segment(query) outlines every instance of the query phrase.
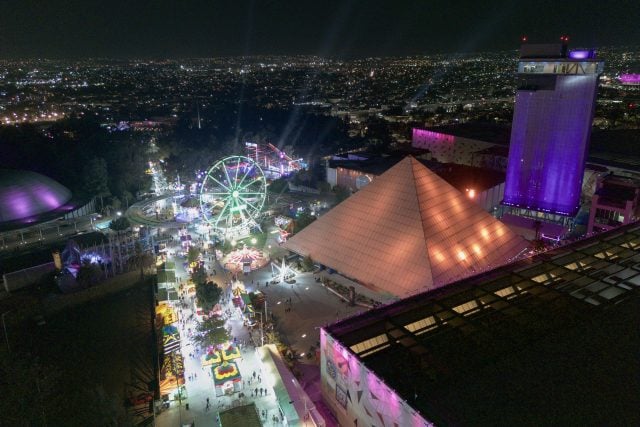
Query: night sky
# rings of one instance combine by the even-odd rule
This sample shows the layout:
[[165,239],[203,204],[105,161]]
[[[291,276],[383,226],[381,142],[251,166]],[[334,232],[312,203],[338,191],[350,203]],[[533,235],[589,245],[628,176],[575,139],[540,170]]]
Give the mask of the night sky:
[[570,35],[572,46],[628,45],[640,42],[640,10],[637,0],[596,1],[588,0],[352,0],[244,0],[226,1],[204,0],[0,0],[0,58],[39,57],[55,58],[96,57],[193,57],[268,54],[314,54],[345,57],[390,56],[443,52],[450,53],[514,49],[518,47],[520,36],[526,34],[531,41],[556,41],[562,33]]

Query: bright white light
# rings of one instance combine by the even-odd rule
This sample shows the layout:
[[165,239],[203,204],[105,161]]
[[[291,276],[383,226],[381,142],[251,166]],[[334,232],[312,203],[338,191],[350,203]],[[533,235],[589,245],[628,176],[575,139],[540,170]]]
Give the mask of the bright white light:
[[306,336],[306,334],[302,334],[302,336],[300,337],[305,338]]
[[257,243],[257,239],[256,238],[252,238],[251,241],[251,243],[255,245]]

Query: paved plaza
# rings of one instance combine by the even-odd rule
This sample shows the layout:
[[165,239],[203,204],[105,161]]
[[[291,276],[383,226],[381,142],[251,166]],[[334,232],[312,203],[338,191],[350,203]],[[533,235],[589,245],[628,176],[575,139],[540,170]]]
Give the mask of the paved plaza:
[[[221,302],[232,335],[240,345],[242,358],[238,365],[244,381],[244,398],[238,398],[239,393],[219,397],[215,396],[214,385],[209,369],[202,368],[199,361],[204,349],[196,348],[189,337],[189,330],[195,330],[196,321],[191,319],[193,312],[193,296],[186,296],[184,305],[174,302],[181,311],[180,319],[186,322],[180,324],[181,340],[181,351],[184,358],[187,396],[182,402],[172,401],[169,408],[158,415],[156,421],[158,427],[194,424],[199,427],[217,426],[217,416],[219,411],[254,402],[264,426],[279,426],[283,424],[273,390],[267,390],[266,395],[253,396],[251,391],[261,387],[267,388],[263,381],[257,384],[258,375],[264,378],[254,346],[260,346],[262,337],[259,330],[250,331],[244,324],[240,308],[234,307],[229,297],[231,273],[225,272],[218,262],[207,255],[205,265],[213,280],[225,290]],[[267,316],[273,317],[282,341],[296,351],[298,355],[305,354],[299,359],[300,385],[306,392],[301,392],[302,396],[291,396],[292,402],[304,399],[316,403],[318,411],[325,416],[325,425],[336,425],[321,401],[319,382],[319,366],[314,353],[312,358],[307,357],[310,347],[318,348],[320,327],[359,313],[367,309],[357,306],[351,307],[316,281],[313,273],[302,273],[295,278],[295,283],[266,284],[272,277],[272,267],[268,264],[263,268],[237,278],[244,283],[247,292],[260,291],[266,295]],[[272,259],[283,257],[287,253],[271,238],[265,247],[271,246],[269,250]],[[185,283],[188,277],[182,259],[175,259],[177,280]],[[177,243],[168,250],[175,255],[179,248]],[[211,405],[207,409],[207,397]],[[253,384],[247,384],[250,377]],[[256,381],[252,378],[256,371]],[[261,417],[264,409],[266,416]],[[304,414],[299,414],[302,420]]]

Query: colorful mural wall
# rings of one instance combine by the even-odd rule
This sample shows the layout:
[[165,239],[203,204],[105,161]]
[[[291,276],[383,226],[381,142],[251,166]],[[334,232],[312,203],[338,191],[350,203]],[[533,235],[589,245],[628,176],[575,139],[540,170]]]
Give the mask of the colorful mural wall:
[[431,422],[426,420],[403,400],[389,387],[361,363],[355,355],[341,345],[322,328],[321,333],[321,378],[323,398],[342,426],[409,427],[421,427],[434,426]]

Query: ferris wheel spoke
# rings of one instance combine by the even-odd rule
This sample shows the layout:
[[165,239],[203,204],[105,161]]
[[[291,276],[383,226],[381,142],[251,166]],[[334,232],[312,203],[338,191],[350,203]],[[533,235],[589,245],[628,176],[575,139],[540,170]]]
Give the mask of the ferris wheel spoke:
[[257,195],[262,195],[265,193],[259,192],[241,192],[239,196],[245,198],[246,196]]
[[206,176],[210,178],[217,183],[224,189],[228,191],[231,191],[229,187],[225,185],[221,182],[219,181],[214,177],[209,174]]
[[226,177],[227,181],[229,184],[229,189],[233,188],[232,182],[228,173],[227,167],[227,163],[225,162],[224,162],[222,167]]
[[237,182],[238,177],[238,173],[240,164],[240,160],[241,160],[239,156],[236,167],[234,183],[235,182]]
[[248,189],[252,189],[256,190],[261,189],[262,185],[260,178],[255,180],[250,182],[242,186],[239,186],[239,189],[243,190]]
[[241,187],[244,182],[244,181],[254,167],[253,168],[253,165],[247,168],[246,168],[245,172],[243,176],[238,184],[239,187]]
[[228,196],[228,192],[204,192],[206,193],[202,193],[202,195],[207,196]]
[[224,216],[225,210],[229,207],[229,203],[225,203],[225,204],[222,210],[216,215],[216,219],[215,223],[216,227],[220,221]]
[[253,203],[247,200],[244,200],[245,204],[253,210],[252,214],[259,210]]

